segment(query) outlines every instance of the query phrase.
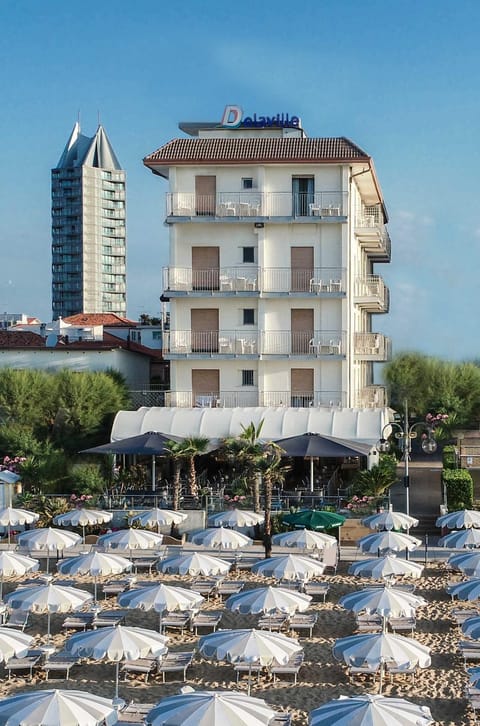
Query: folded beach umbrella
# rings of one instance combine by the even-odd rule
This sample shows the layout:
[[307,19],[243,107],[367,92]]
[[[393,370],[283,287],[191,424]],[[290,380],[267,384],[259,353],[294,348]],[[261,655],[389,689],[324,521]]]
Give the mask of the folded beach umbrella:
[[88,574],[94,577],[94,603],[97,603],[97,578],[100,576],[108,576],[114,574],[119,574],[131,570],[133,565],[131,561],[121,556],[113,554],[94,551],[89,553],[60,561],[57,565],[57,569],[63,574],[74,575],[84,575]]
[[450,555],[447,561],[449,566],[462,572],[470,577],[480,577],[480,551],[472,551],[470,552],[463,552]]
[[441,528],[456,529],[475,527],[480,527],[480,511],[472,510],[459,510],[443,515],[436,520],[436,526]]
[[82,527],[82,538],[85,542],[85,527],[89,526],[93,526],[110,522],[113,518],[113,514],[104,510],[95,510],[84,508],[77,508],[59,515],[53,518],[53,523],[58,526],[67,526]]
[[471,527],[466,529],[451,532],[447,535],[439,539],[438,544],[440,546],[452,548],[480,548],[480,528],[475,528]]
[[279,546],[301,548],[315,550],[323,550],[328,547],[337,545],[337,539],[333,536],[303,528],[288,532],[283,532],[272,537],[272,543]]
[[421,577],[423,570],[423,566],[409,560],[399,559],[392,555],[365,560],[360,560],[351,564],[349,568],[349,573],[355,575],[377,579],[385,579],[399,577],[408,577],[417,578]]
[[270,723],[277,714],[263,699],[253,698],[240,692],[222,691],[195,691],[185,692],[162,699],[147,715],[145,723],[151,726],[162,726],[166,724],[170,726],[226,726],[232,724],[254,726],[264,726]]
[[269,587],[252,589],[230,596],[225,603],[225,607],[233,612],[238,612],[242,614],[265,614],[282,613],[291,615],[297,612],[304,612],[310,605],[312,598],[311,596],[285,588],[275,587]]
[[134,660],[151,656],[158,657],[164,655],[168,649],[166,645],[168,638],[155,631],[136,627],[128,627],[119,625],[112,627],[103,627],[96,630],[79,633],[70,637],[65,644],[65,649],[74,656],[112,661],[116,663],[114,704],[119,706],[121,702],[118,695],[119,679],[119,665],[121,660]]
[[191,538],[192,543],[199,544],[209,547],[221,549],[238,549],[252,544],[252,539],[243,534],[233,529],[220,527],[209,528],[195,534]]
[[102,547],[127,551],[138,549],[153,549],[160,546],[163,540],[163,535],[147,530],[128,528],[105,534],[99,537],[97,544]]
[[446,590],[448,594],[450,594],[452,598],[458,598],[458,600],[466,601],[477,600],[480,596],[480,578],[474,578],[469,580],[456,583],[447,586]]
[[406,530],[418,526],[419,520],[407,514],[393,511],[391,508],[385,511],[371,515],[362,520],[363,524],[371,529],[384,530]]
[[323,705],[311,712],[309,722],[311,726],[368,726],[427,726],[434,723],[429,708],[412,703],[404,699],[367,694],[349,697],[342,696]]
[[272,577],[281,580],[295,580],[304,582],[323,575],[326,565],[312,558],[300,555],[288,554],[273,557],[261,560],[252,566],[251,571],[266,577]]
[[373,614],[377,614],[385,618],[394,617],[414,617],[417,607],[428,605],[427,601],[421,597],[387,585],[382,587],[367,588],[350,593],[341,597],[338,603],[341,606],[356,613],[365,612]]
[[144,527],[157,527],[157,532],[163,526],[177,525],[186,520],[188,515],[177,511],[155,508],[139,513],[130,518],[129,523],[132,524],[137,523]]
[[[289,638],[279,633],[253,629],[245,629],[243,630],[222,630],[200,637],[198,644],[198,651],[203,657],[215,659],[219,661],[226,661],[234,664],[239,662],[256,665],[268,666],[274,664],[285,665],[293,655],[303,650],[296,639]],[[249,677],[248,690],[250,694],[250,679]]]
[[208,517],[208,525],[215,527],[219,526],[230,527],[246,527],[258,525],[264,522],[264,516],[250,511],[235,508],[214,514]]
[[39,569],[39,561],[35,559],[10,551],[5,550],[0,552],[0,601],[3,596],[3,584],[5,577],[21,576],[31,571],[35,571]]
[[111,726],[118,722],[118,714],[111,700],[87,692],[72,690],[36,690],[2,699],[0,703],[0,726],[80,726]]
[[205,576],[223,575],[228,573],[231,567],[231,563],[222,559],[205,554],[196,552],[194,553],[179,555],[165,559],[157,564],[157,569],[163,573],[196,576],[200,575]]
[[411,551],[415,549],[421,545],[421,540],[406,534],[387,530],[374,533],[358,539],[358,545],[362,552],[369,553],[376,553],[379,551],[392,551],[397,552],[406,550]]
[[165,612],[184,611],[188,611],[199,607],[205,598],[199,593],[189,589],[161,584],[154,584],[156,585],[146,587],[136,588],[120,594],[117,599],[119,605],[130,609],[153,610],[159,613],[160,617],[159,632],[161,629],[161,622],[162,616]]
[[46,568],[48,574],[49,568],[49,560],[51,551],[57,553],[75,546],[81,542],[82,538],[78,534],[71,532],[48,527],[49,528],[39,528],[26,531],[18,535],[17,540],[20,545],[26,547],[31,551],[43,551],[47,553],[47,563]]

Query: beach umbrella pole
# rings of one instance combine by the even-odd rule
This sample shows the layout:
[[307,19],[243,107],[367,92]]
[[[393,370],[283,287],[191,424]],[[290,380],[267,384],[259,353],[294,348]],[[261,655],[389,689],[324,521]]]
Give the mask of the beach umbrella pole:
[[310,490],[312,494],[314,491],[314,462],[313,457],[310,457]]

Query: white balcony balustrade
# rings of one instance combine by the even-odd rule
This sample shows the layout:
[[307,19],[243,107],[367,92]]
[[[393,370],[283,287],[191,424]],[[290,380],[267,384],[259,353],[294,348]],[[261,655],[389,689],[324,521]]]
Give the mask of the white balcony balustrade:
[[163,269],[164,290],[169,293],[176,293],[184,294],[193,293],[206,294],[210,293],[235,294],[247,292],[251,293],[258,292],[259,288],[258,270],[254,265],[245,267],[207,268],[203,269],[187,267],[171,267]]
[[364,388],[358,393],[355,404],[359,408],[381,408],[387,406],[387,396],[385,386],[371,385]]
[[261,333],[261,354],[267,356],[305,356],[312,357],[335,356],[345,356],[346,348],[345,343],[346,337],[344,331],[265,331]]
[[381,206],[377,205],[368,207],[362,206],[357,212],[355,216],[355,234],[359,243],[369,254],[374,260],[383,261],[390,261],[391,253],[391,241],[385,225],[384,215]]
[[388,312],[389,308],[389,290],[382,278],[378,275],[368,275],[368,276],[356,279],[354,291],[355,303],[364,309],[373,312]]
[[391,359],[391,339],[379,333],[368,332],[370,333],[355,333],[354,340],[354,353],[356,357],[365,360],[370,360],[378,362],[385,362]]
[[342,391],[306,391],[294,392],[286,390],[278,391],[260,391],[255,390],[227,390],[198,392],[188,391],[164,391],[162,406],[172,407],[190,408],[194,407],[205,408],[226,408],[260,406],[305,408],[318,407],[339,408],[345,405],[346,399],[346,393]]

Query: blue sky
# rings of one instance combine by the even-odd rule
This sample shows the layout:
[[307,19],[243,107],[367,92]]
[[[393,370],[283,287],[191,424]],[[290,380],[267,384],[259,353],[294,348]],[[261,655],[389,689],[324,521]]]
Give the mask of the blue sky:
[[392,265],[376,265],[391,290],[391,314],[375,317],[375,329],[392,336],[394,351],[413,350],[456,360],[480,358],[480,319],[477,296],[480,265],[480,225],[477,176],[480,155],[479,128],[480,4],[473,0],[342,0],[309,0],[294,4],[281,0],[246,0],[236,3],[215,0],[171,2],[159,0],[84,0],[78,5],[59,0],[1,0],[0,86],[2,97],[0,116],[0,248],[2,252],[1,311],[33,313],[47,320],[51,317],[50,236],[50,169],[56,165],[79,111],[84,134],[94,135],[99,116],[128,175],[128,315],[136,320],[142,312],[158,315],[162,268],[167,262],[167,231],[163,224],[165,183],[143,168],[142,157],[180,133],[176,125],[182,120],[218,120],[226,103],[237,104],[249,112],[270,113],[284,110],[299,115],[309,136],[347,136],[373,156],[391,220]]

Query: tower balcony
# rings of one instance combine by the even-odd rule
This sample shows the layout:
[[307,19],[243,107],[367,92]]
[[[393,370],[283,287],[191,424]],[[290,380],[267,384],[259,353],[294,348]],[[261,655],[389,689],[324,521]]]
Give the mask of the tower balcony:
[[370,332],[368,333],[355,333],[354,340],[354,354],[357,359],[376,362],[385,362],[391,360],[391,339],[382,334]]
[[391,256],[391,241],[384,222],[383,212],[380,206],[374,206],[372,207],[365,207],[355,216],[355,234],[359,243],[367,253],[371,257],[373,261],[382,262],[390,262]]
[[382,408],[387,406],[387,395],[385,386],[375,385],[369,385],[360,390],[356,397],[355,406],[359,408]]
[[292,221],[317,223],[321,221],[332,222],[343,222],[347,220],[348,198],[347,192],[325,191],[308,193],[247,191],[243,192],[230,192],[226,191],[213,194],[198,194],[194,192],[169,192],[166,196],[166,223],[180,222],[229,221],[239,222],[266,221],[271,220],[288,222]]
[[390,299],[389,290],[380,276],[376,275],[367,275],[369,276],[355,279],[354,302],[361,308],[372,313],[387,313],[389,310]]

